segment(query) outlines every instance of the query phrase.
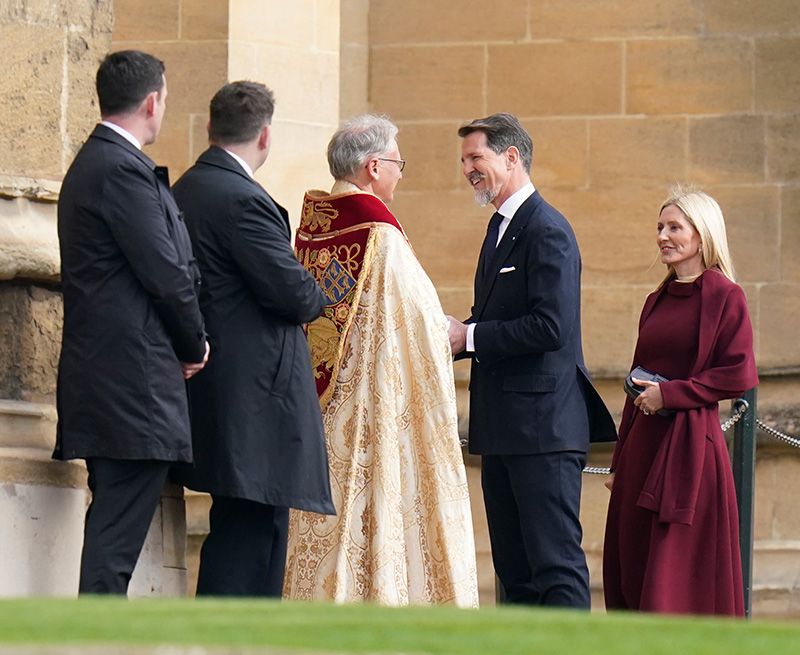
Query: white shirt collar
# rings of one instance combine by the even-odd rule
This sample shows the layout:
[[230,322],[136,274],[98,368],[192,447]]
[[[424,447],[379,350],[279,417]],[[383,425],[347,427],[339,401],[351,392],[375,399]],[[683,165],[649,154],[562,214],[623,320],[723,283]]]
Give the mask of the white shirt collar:
[[223,150],[233,158],[244,170],[252,179],[254,176],[253,172],[249,165],[238,155],[228,150],[223,148]]
[[504,202],[497,210],[504,218],[510,220],[519,208],[535,191],[534,185],[530,181],[514,193],[508,198]]
[[103,120],[102,119],[101,124],[107,127],[115,132],[124,138],[138,149],[141,150],[142,146],[136,137],[126,130],[118,125],[109,121]]

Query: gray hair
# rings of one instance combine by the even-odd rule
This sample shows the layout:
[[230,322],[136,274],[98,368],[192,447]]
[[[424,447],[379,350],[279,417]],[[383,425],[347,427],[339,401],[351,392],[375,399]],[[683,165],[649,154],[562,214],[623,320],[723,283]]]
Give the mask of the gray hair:
[[385,115],[363,114],[350,119],[343,123],[334,135],[328,145],[327,154],[329,169],[333,177],[337,180],[342,180],[355,175],[360,167],[372,156],[385,154],[392,149],[398,130],[397,126]]

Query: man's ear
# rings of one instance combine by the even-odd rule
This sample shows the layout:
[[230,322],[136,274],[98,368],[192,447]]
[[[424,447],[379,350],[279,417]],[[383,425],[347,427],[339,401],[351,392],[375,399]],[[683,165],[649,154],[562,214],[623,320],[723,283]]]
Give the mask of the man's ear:
[[506,153],[508,165],[508,168],[512,168],[518,164],[521,160],[520,152],[516,146],[511,146],[507,149]]
[[149,118],[155,115],[158,102],[158,95],[159,95],[157,91],[153,91],[147,95],[144,101],[144,106],[146,113],[146,117]]
[[259,149],[263,150],[266,149],[269,145],[271,135],[270,130],[270,125],[265,125],[259,134],[258,143]]
[[378,158],[371,158],[366,162],[365,166],[369,175],[371,179],[376,180],[379,178],[379,173],[378,171],[379,167]]

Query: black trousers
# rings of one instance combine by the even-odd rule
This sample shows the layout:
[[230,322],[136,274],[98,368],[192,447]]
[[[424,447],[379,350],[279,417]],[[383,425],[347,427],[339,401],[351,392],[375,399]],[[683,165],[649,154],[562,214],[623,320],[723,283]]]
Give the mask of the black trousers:
[[212,496],[212,506],[210,512],[210,530],[201,549],[197,589],[197,595],[228,596],[256,596],[280,597],[282,593],[287,550],[289,510],[285,507],[279,507],[242,499],[219,496]]
[[494,567],[503,589],[505,602],[533,605],[590,608],[589,576],[584,552],[581,547],[582,531],[579,518],[582,470],[585,464],[585,454],[578,452],[558,452],[536,455],[486,455],[482,457],[482,482]]
[[129,582],[139,556],[163,489],[170,464],[166,462],[149,460],[118,460],[102,458],[88,458],[86,462],[88,473],[88,485],[93,497],[86,514],[79,588],[79,594],[126,594]]

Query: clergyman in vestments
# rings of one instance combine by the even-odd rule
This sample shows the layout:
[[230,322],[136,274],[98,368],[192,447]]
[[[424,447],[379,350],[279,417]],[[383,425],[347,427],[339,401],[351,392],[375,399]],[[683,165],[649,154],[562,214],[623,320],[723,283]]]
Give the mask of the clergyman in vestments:
[[343,124],[328,145],[328,161],[335,183],[330,193],[313,189],[306,194],[295,248],[299,259],[315,277],[330,300],[321,317],[307,326],[312,362],[323,415],[336,517],[300,511],[291,513],[284,597],[297,599],[348,602],[368,601],[386,605],[447,604],[474,608],[478,603],[474,541],[466,475],[458,437],[455,391],[446,319],[433,285],[416,258],[400,223],[387,208],[404,167],[396,141],[397,127],[385,117],[362,115]]

